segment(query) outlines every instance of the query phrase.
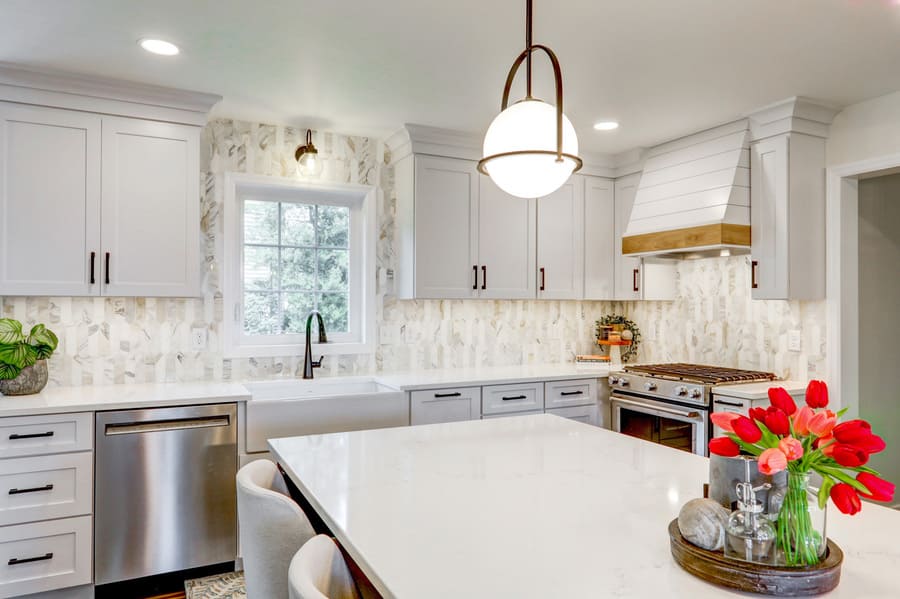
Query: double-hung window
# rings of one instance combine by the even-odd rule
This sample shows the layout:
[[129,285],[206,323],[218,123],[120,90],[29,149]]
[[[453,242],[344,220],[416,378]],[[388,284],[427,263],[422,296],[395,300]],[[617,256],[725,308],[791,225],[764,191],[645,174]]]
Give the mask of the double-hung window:
[[[368,351],[374,298],[370,264],[374,250],[374,191],[369,186],[311,185],[296,181],[232,174],[226,183],[226,311],[226,355],[233,357],[302,354],[307,321],[313,310],[322,314],[329,342],[314,349],[319,353],[358,353]],[[312,318],[313,342],[317,341],[318,323]]]

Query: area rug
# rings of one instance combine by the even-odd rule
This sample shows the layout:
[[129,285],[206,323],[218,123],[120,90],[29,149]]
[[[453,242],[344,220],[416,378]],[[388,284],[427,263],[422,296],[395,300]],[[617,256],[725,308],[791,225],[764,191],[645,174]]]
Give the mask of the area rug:
[[185,581],[185,589],[186,599],[246,599],[246,593],[243,572],[231,572],[223,574]]

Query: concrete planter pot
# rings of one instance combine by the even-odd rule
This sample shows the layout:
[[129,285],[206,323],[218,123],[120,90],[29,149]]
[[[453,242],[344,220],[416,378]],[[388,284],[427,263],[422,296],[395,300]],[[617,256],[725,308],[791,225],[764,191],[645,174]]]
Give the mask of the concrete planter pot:
[[39,360],[34,365],[24,368],[15,379],[5,380],[0,380],[0,394],[10,396],[27,395],[39,393],[46,385],[48,381],[48,368],[46,360]]

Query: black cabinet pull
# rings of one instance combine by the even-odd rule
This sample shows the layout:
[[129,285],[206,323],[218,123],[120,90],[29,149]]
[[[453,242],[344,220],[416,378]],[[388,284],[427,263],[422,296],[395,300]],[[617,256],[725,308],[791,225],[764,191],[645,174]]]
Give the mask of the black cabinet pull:
[[520,400],[527,399],[527,395],[517,395],[519,396],[503,397],[502,398],[503,401]]
[[9,440],[16,440],[37,438],[50,437],[54,436],[54,431],[49,431],[47,432],[41,433],[19,434],[15,433],[9,435]]
[[7,561],[9,566],[28,563],[33,562],[49,560],[53,558],[53,552],[49,552],[41,556],[26,558],[11,558]]
[[435,393],[434,396],[436,398],[461,397],[459,396],[463,395],[459,392],[455,392],[451,393]]
[[474,283],[472,288],[473,290],[477,290],[478,286],[478,269],[477,265],[473,265],[474,277]]
[[744,404],[738,402],[734,402],[717,399],[713,403],[720,405],[724,405],[743,408]]
[[24,489],[19,489],[15,488],[9,490],[8,494],[13,495],[45,491],[49,491],[54,488],[54,484],[48,484],[41,487],[28,488]]
[[758,287],[757,275],[758,261],[753,260],[755,261],[751,261],[751,289],[757,289]]
[[582,395],[584,391],[572,391],[570,392],[561,392],[560,395],[563,396],[569,396]]
[[484,290],[486,289],[486,282],[487,278],[486,271],[486,266],[482,265],[481,270],[482,268],[482,282],[481,289]]
[[110,252],[105,252],[105,284],[108,285],[110,284],[110,275],[109,271],[110,265]]
[[92,251],[90,254],[90,283],[91,285],[95,284],[95,264],[96,252]]
[[546,268],[542,267],[539,269],[541,278],[540,287],[540,291],[544,291],[545,289],[545,269]]
[[638,281],[639,269],[633,269],[633,291],[638,293],[639,289],[639,285]]

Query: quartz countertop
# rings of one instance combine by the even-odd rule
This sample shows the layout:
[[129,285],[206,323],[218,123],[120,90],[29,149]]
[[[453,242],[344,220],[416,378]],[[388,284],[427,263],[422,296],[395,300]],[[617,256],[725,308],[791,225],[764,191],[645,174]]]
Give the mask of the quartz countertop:
[[586,366],[571,363],[532,365],[438,369],[429,369],[402,373],[379,373],[374,377],[379,383],[406,391],[453,386],[474,386],[498,384],[515,384],[533,381],[544,381],[583,378],[606,378],[611,369],[608,365]]
[[[708,480],[708,459],[549,415],[509,418],[270,440],[275,456],[344,546],[385,597],[491,597],[664,597],[700,599],[743,595],[709,584],[683,571],[671,558],[667,527],[685,501],[700,496],[702,484]],[[829,508],[828,534],[845,552],[840,586],[828,598],[897,598],[896,572],[900,564],[900,512],[866,502],[861,513],[851,517]]]
[[731,385],[718,385],[713,388],[713,394],[741,399],[755,400],[768,399],[768,389],[775,387],[784,387],[792,396],[803,395],[807,386],[807,381],[787,380],[779,381],[779,380],[767,382],[735,384]]
[[118,409],[129,409],[243,401],[250,399],[250,393],[243,385],[235,383],[188,382],[184,383],[161,383],[110,385],[89,385],[74,387],[47,387],[39,394],[23,396],[0,396],[0,417]]

